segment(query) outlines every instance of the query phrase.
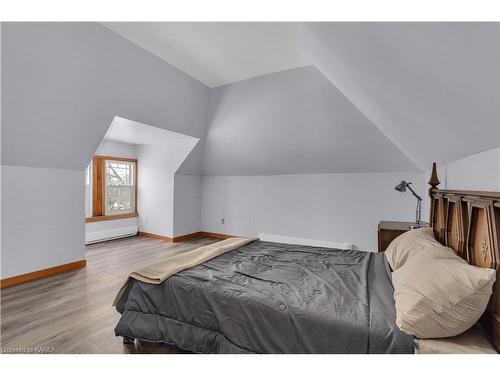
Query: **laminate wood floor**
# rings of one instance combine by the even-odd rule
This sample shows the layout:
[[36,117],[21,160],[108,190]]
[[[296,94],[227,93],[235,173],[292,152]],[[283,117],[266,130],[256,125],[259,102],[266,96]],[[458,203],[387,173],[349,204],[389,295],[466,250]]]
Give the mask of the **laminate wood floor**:
[[202,237],[177,243],[169,243],[159,240],[142,237],[133,237],[86,246],[87,267],[82,269],[6,288],[1,291],[0,322],[0,346],[3,353],[15,352],[26,348],[58,353],[182,353],[178,348],[161,344],[147,344],[123,345],[121,337],[115,337],[114,330],[120,315],[111,304],[118,290],[130,272],[143,265],[217,241],[217,239]]

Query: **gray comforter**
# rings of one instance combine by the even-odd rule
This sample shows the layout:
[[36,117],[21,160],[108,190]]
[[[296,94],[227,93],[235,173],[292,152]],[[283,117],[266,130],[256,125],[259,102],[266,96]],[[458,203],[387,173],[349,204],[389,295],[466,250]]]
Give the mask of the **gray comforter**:
[[413,337],[400,332],[396,325],[392,283],[387,263],[383,254],[280,244],[256,241],[199,265],[177,273],[157,286],[131,279],[116,307],[122,315],[115,329],[116,335],[154,342],[164,342],[190,351],[202,353],[414,353]]

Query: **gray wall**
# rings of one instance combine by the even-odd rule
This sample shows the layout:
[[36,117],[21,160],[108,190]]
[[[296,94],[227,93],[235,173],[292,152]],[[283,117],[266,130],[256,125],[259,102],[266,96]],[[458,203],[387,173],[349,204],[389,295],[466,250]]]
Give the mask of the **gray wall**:
[[[370,121],[329,81],[313,66],[266,75],[212,89],[203,163],[201,227],[205,231],[247,236],[258,236],[262,233],[354,244],[358,248],[374,251],[377,247],[377,225],[380,220],[414,220],[416,200],[409,195],[399,197],[393,187],[403,179],[411,180],[422,194],[424,188],[423,175],[417,166]],[[223,217],[226,224],[220,224]]]
[[[2,278],[54,266],[84,258],[84,172],[112,120],[116,115],[197,137],[204,135],[208,100],[208,88],[187,75],[100,25],[93,23],[1,23],[1,100],[2,210]],[[201,144],[180,167],[187,174],[199,174],[201,170]]]
[[71,170],[8,166],[2,166],[1,170],[2,176],[2,204],[1,208],[2,222],[1,267],[1,278],[9,277],[84,259],[84,238],[85,230],[84,207],[84,172]]
[[173,232],[173,236],[180,236],[200,231],[201,229],[201,204],[202,188],[201,186],[202,176],[185,175],[177,174],[174,177],[174,207]]
[[418,171],[417,167],[313,66],[266,75],[212,89],[210,95],[210,108],[203,164],[204,175],[270,175],[275,174]]
[[439,177],[442,183],[440,187],[453,190],[468,190],[491,191],[500,191],[500,147],[499,147],[463,158],[443,166]]
[[[261,176],[207,176],[202,178],[202,227],[203,231],[233,234],[245,236],[257,236],[261,233],[289,236],[342,243],[352,243],[358,248],[370,251],[377,250],[377,225],[380,220],[414,220],[416,199],[408,193],[398,193],[393,188],[402,180],[412,181],[417,192],[424,197],[423,173],[355,173],[353,174],[316,174]],[[225,223],[221,224],[221,218],[225,218]]]

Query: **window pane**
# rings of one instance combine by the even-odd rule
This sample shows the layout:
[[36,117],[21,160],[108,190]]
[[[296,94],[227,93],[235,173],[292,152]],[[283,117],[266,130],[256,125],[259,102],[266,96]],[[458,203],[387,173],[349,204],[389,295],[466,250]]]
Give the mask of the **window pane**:
[[133,199],[133,195],[130,188],[126,187],[108,187],[107,193],[107,208],[110,213],[118,211],[120,212],[127,211],[133,211],[133,204],[132,206]]
[[112,186],[129,185],[133,185],[133,164],[129,162],[125,162],[105,161],[105,168],[106,184]]
[[105,201],[106,215],[133,212],[135,211],[135,203],[134,172],[135,163],[110,160],[105,160]]

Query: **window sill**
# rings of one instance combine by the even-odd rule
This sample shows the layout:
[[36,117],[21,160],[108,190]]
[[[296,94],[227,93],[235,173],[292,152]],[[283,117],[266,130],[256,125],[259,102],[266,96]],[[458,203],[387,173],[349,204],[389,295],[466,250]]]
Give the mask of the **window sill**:
[[118,214],[114,215],[102,216],[97,216],[87,217],[85,220],[86,223],[90,223],[94,222],[105,221],[120,219],[124,219],[136,217],[138,216],[138,212],[131,212],[133,213]]

